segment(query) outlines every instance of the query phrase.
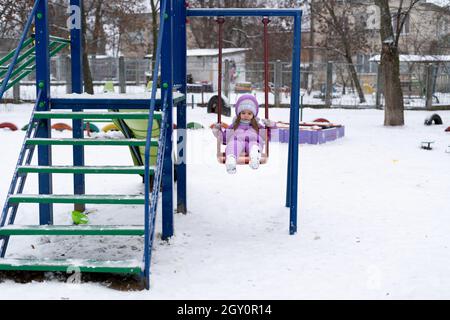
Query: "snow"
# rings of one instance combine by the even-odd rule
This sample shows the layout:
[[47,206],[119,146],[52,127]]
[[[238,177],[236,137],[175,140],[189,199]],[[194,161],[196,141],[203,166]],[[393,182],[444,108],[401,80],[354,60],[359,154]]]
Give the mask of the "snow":
[[[400,62],[423,62],[421,63],[430,62],[449,62],[450,60],[450,55],[415,55],[399,54]],[[368,61],[375,62],[380,62],[381,56],[382,55],[375,55]]]
[[[196,49],[188,49],[187,52],[187,57],[197,57],[214,56],[218,56],[218,49],[202,49],[198,48]],[[225,55],[244,52],[251,50],[250,48],[223,48],[221,52]],[[151,55],[152,54],[144,56],[147,58],[151,58],[153,56]]]
[[[188,50],[187,51],[187,56],[196,56],[200,57],[205,56],[218,56],[220,50],[216,49],[190,49]],[[223,48],[222,50],[222,54],[226,55],[230,54],[243,52],[251,50],[252,49],[246,48]]]
[[[299,164],[299,230],[293,237],[288,234],[289,211],[285,206],[287,144],[272,143],[269,162],[255,171],[246,166],[239,166],[237,175],[228,175],[224,167],[216,162],[216,143],[209,129],[188,131],[188,215],[175,214],[175,236],[167,243],[160,240],[161,224],[161,202],[159,206],[156,241],[154,246],[150,291],[117,291],[95,282],[72,284],[50,279],[45,281],[21,284],[8,280],[0,283],[0,299],[369,299],[450,299],[450,277],[448,270],[450,259],[448,226],[450,222],[450,154],[444,151],[450,146],[450,134],[443,131],[450,123],[450,111],[439,111],[445,126],[424,126],[423,121],[431,113],[424,111],[405,111],[405,127],[386,128],[383,124],[384,112],[379,110],[304,109],[303,121],[311,121],[320,117],[346,126],[346,137],[323,145],[301,145]],[[141,260],[143,240],[138,237],[59,237],[51,236],[33,237],[12,237],[7,257],[12,259],[37,257],[51,259]],[[143,223],[143,206],[88,205],[90,225],[138,225]],[[2,129],[0,133],[1,160],[0,175],[0,202],[3,206],[25,132]],[[86,180],[88,194],[139,194],[143,192],[142,179],[137,175],[87,175]],[[126,147],[106,147],[97,152],[97,148],[86,147],[86,165],[131,165],[131,157]],[[20,128],[28,122],[32,104],[20,105],[0,105],[0,122],[13,122]],[[31,225],[38,222],[37,205],[24,203],[19,209],[16,224]],[[196,121],[207,127],[216,120],[213,114],[207,114],[204,108],[188,106],[188,121]],[[71,205],[55,205],[55,224],[67,225],[71,223]],[[55,165],[71,164],[71,147],[58,146],[53,149]],[[69,175],[54,175],[54,188],[58,194],[70,194],[72,190]],[[270,109],[270,118],[275,121],[288,121],[289,109]],[[37,178],[30,174],[24,193],[36,193]],[[435,141],[433,151],[420,149],[421,141]],[[56,137],[68,138],[70,133],[52,131]],[[231,118],[223,116],[223,121],[230,123]]]

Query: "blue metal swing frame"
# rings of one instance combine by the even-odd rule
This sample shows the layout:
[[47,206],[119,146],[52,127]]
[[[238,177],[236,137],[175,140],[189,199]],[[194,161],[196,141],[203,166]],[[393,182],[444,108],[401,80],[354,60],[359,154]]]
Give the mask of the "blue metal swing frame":
[[[204,9],[187,9],[187,17],[293,17],[294,21],[294,30],[292,68],[292,84],[290,110],[289,150],[288,157],[286,207],[290,208],[289,231],[291,235],[297,233],[298,190],[298,171],[299,149],[298,143],[299,135],[300,86],[300,72],[301,50],[301,27],[302,9],[265,9],[235,8],[213,9]],[[181,36],[185,37],[185,33]]]

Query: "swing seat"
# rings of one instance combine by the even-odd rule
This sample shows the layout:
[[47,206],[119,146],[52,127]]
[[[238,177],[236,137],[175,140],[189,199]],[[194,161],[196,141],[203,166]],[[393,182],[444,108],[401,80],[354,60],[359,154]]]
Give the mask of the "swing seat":
[[[217,159],[220,164],[225,164],[226,160],[226,156],[225,152],[222,152],[221,144],[225,145],[225,143],[221,138],[217,138]],[[236,160],[237,160],[237,165],[245,165],[250,163],[250,157],[248,153],[247,152],[243,152]],[[268,160],[268,156],[267,152],[262,152],[261,155],[260,164],[266,164]],[[266,148],[268,148],[268,145],[266,145]]]
[[[267,25],[270,21],[268,17],[264,17],[263,21],[264,25],[264,63],[265,85],[265,118],[268,119],[269,113],[268,92],[269,94],[269,76],[268,33]],[[218,61],[218,97],[222,97],[222,49],[223,29],[223,25],[226,20],[222,17],[218,17],[216,21],[219,27],[218,38],[218,46],[219,50]],[[225,153],[221,151],[221,144],[227,144],[218,137],[217,142],[217,158],[219,163],[224,164],[226,163],[226,157]],[[268,160],[268,155],[270,135],[268,132],[266,135],[266,152],[261,154],[260,164],[266,164]],[[244,153],[236,159],[238,165],[250,164],[250,156],[246,153]],[[218,104],[216,112],[218,116],[217,123],[220,123],[223,129],[221,121],[222,107],[222,99],[217,99]]]
[[[240,156],[236,159],[238,165],[245,165],[250,163],[250,159],[249,155],[245,153],[245,154]],[[217,158],[219,163],[224,164],[225,164],[226,160],[226,156],[224,152],[223,152],[219,154]],[[266,164],[268,160],[268,157],[266,153],[262,153],[261,155],[260,164]]]

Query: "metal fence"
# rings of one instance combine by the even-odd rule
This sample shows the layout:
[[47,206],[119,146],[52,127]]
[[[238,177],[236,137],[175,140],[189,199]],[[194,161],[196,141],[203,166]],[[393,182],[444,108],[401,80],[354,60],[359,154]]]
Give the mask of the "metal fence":
[[[373,62],[369,64],[354,64],[354,68],[364,97],[363,103],[351,75],[349,63],[329,62],[302,66],[302,80],[301,87],[306,93],[302,93],[304,104],[316,105],[321,104],[336,107],[371,108],[383,108],[384,104],[383,87],[383,80],[377,63]],[[400,79],[406,109],[420,109],[446,107],[450,107],[450,63],[441,62],[433,63],[414,62],[406,63],[401,62]]]
[[[364,97],[365,102],[362,102],[352,78],[349,65],[345,63],[335,62],[327,63],[302,64],[301,85],[301,92],[303,104],[313,106],[368,108],[382,108],[384,103],[383,94],[383,86],[377,63],[355,64],[354,66]],[[401,82],[404,98],[405,108],[427,108],[446,105],[450,105],[450,63],[401,63]],[[146,87],[151,75],[151,60],[122,58],[122,64],[119,58],[107,57],[90,58],[90,66],[96,92],[102,92],[106,82],[112,82],[117,93],[122,72],[127,92]],[[229,96],[246,92],[258,93],[264,91],[264,66],[263,62],[230,64],[225,60],[223,76],[223,86],[225,94]],[[291,68],[291,62],[271,61],[269,67],[270,102],[277,106],[289,104],[292,73]],[[217,63],[212,62],[208,63],[188,63],[189,84],[188,90],[192,93],[200,92],[197,89],[213,92],[217,90]],[[71,91],[66,82],[70,79],[70,59],[66,56],[56,56],[51,59],[51,70],[52,92],[63,93]],[[35,76],[33,72],[20,83],[20,90],[14,90],[23,100],[33,100],[35,92],[32,88],[35,84]],[[13,96],[12,92],[8,92],[7,98]]]

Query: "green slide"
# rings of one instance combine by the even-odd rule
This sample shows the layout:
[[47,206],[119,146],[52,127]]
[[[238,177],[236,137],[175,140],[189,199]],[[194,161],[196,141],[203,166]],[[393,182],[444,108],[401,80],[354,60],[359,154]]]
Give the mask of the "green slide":
[[[113,121],[116,125],[122,132],[127,138],[146,139],[148,126],[147,127],[148,120],[123,119],[125,120],[114,119]],[[145,153],[145,147],[130,147],[130,150],[134,165],[144,165]],[[152,138],[158,138],[160,134],[160,120],[153,119]],[[152,146],[150,150],[150,165],[152,166],[156,165],[158,146]],[[139,112],[143,110],[126,110],[119,110],[119,112]]]

